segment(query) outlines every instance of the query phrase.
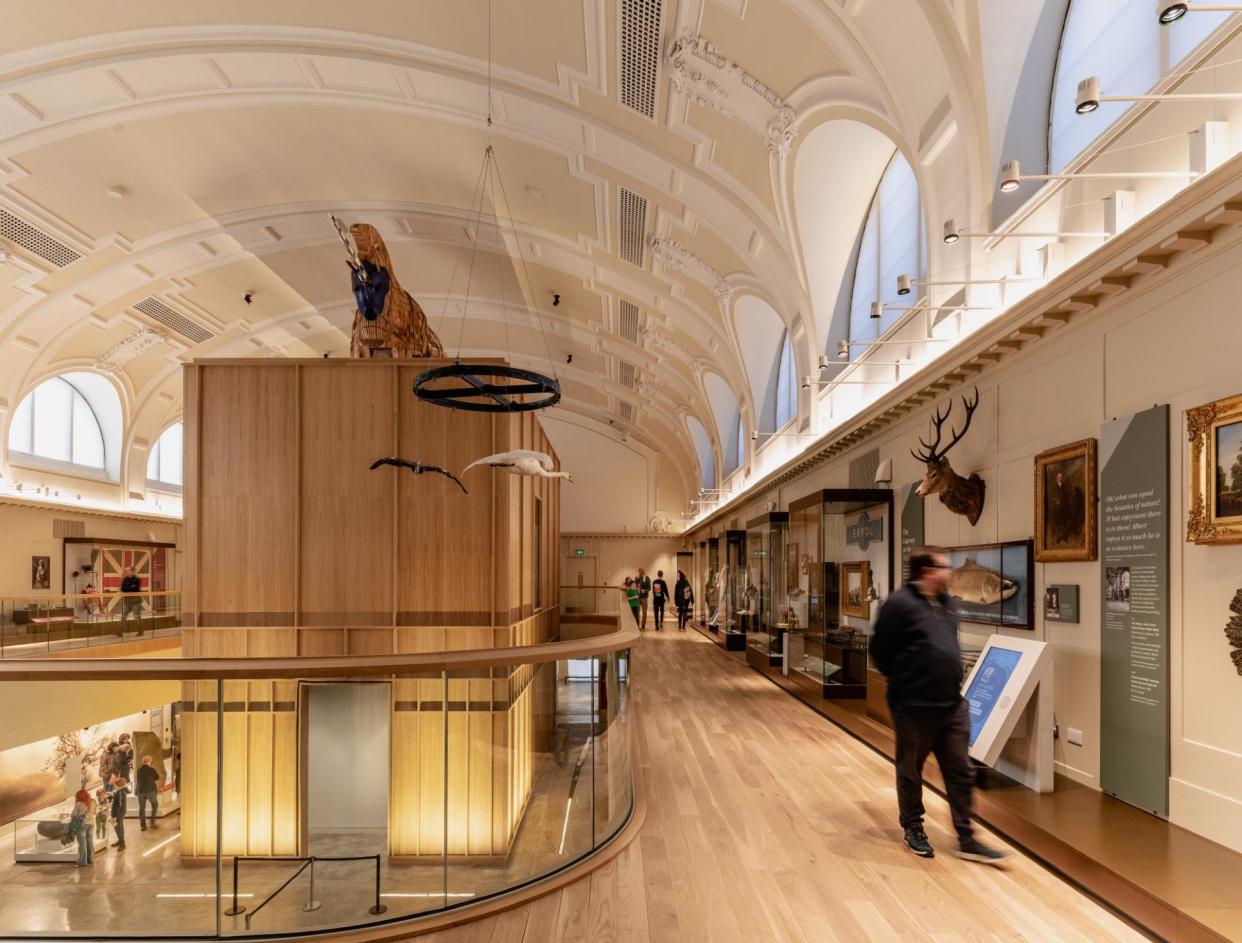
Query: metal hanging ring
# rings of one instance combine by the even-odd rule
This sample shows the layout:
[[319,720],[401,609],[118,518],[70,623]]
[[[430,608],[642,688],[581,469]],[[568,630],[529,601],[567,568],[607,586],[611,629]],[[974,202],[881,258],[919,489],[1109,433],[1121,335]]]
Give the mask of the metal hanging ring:
[[[413,392],[421,400],[429,404],[467,411],[498,413],[526,412],[546,408],[556,404],[561,398],[560,384],[557,380],[536,372],[505,365],[455,363],[425,371],[416,378],[413,385]],[[449,378],[460,379],[463,384],[431,389],[432,382]],[[540,398],[522,402],[517,396],[534,395]]]

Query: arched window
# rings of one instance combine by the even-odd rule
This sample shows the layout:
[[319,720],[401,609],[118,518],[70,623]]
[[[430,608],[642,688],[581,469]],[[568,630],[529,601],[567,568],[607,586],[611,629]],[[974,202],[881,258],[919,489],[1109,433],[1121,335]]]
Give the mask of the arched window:
[[737,420],[737,426],[735,440],[736,456],[734,467],[739,467],[744,463],[746,454],[745,446],[744,427],[740,414]]
[[184,431],[182,422],[177,422],[164,431],[150,451],[146,476],[149,483],[178,486],[183,485],[183,447]]
[[1103,94],[1144,94],[1229,17],[1227,13],[1195,12],[1168,26],[1159,25],[1154,4],[1129,0],[1072,0],[1067,11],[1058,57],[1051,105],[1049,151],[1050,172],[1057,174],[1129,108],[1132,102],[1105,102],[1093,113],[1079,116],[1075,111],[1076,85],[1085,78],[1097,75]]
[[777,379],[776,420],[776,429],[780,428],[797,414],[797,382],[792,344],[787,331],[781,350],[776,372]]
[[913,168],[899,151],[895,151],[880,180],[867,215],[857,253],[850,308],[850,339],[874,339],[901,317],[900,311],[886,310],[878,321],[871,317],[873,302],[878,301],[885,305],[896,305],[899,299],[896,283],[898,275],[906,273],[919,278],[923,268],[924,243],[919,191]]
[[705,427],[695,417],[686,417],[686,423],[699,463],[702,484],[703,488],[716,488],[715,466],[710,437]]
[[740,460],[737,448],[735,446],[740,419],[740,410],[737,398],[732,388],[720,375],[711,372],[704,374],[703,382],[709,404],[716,423],[717,440],[720,444],[722,456],[721,478],[728,476],[737,468]]
[[92,373],[68,373],[44,382],[22,400],[15,412],[10,426],[8,444],[10,461],[20,464],[26,462],[53,467],[66,466],[66,470],[101,477],[119,478],[120,402],[107,380]]

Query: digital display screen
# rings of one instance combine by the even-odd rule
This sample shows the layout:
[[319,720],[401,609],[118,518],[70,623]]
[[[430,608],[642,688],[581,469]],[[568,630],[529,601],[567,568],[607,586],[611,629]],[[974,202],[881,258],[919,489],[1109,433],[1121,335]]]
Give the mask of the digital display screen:
[[992,646],[987,652],[977,669],[965,695],[969,710],[970,722],[969,742],[972,747],[1003,693],[1022,656],[1020,651]]

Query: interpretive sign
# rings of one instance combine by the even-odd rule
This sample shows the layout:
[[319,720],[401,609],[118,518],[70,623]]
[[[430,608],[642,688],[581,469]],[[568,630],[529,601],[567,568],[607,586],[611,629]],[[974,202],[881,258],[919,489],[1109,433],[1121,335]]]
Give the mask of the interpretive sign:
[[1079,623],[1079,586],[1066,584],[1050,584],[1045,587],[1044,594],[1044,614],[1047,621],[1070,623]]
[[1100,440],[1101,472],[1101,743],[1101,789],[1108,794],[1165,818],[1168,814],[1168,781],[1170,757],[1168,635],[1169,609],[1169,412],[1166,404],[1102,425]]
[[855,546],[864,551],[873,543],[883,542],[884,526],[884,517],[871,518],[866,511],[862,511],[856,521],[846,525],[846,543]]
[[902,492],[901,529],[901,571],[903,586],[909,579],[909,559],[911,551],[924,543],[924,498],[915,493],[920,482],[915,482],[904,487]]

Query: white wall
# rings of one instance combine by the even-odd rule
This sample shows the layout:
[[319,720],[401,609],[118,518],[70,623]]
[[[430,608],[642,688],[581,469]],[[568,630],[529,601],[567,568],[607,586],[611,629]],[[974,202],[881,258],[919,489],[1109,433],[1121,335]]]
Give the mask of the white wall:
[[388,684],[350,683],[306,684],[304,691],[309,700],[307,765],[308,779],[308,827],[312,832],[364,829],[386,829],[388,822],[390,707],[390,689]]
[[[1137,285],[1114,305],[1070,325],[977,378],[981,401],[970,432],[949,456],[958,474],[978,471],[988,484],[983,514],[975,527],[933,499],[926,501],[926,540],[953,547],[1033,536],[1033,457],[1039,452],[1086,437],[1098,437],[1102,422],[1167,402],[1171,409],[1171,581],[1170,585],[1171,821],[1242,851],[1242,679],[1231,664],[1224,632],[1229,602],[1242,584],[1242,545],[1200,546],[1184,542],[1188,454],[1184,411],[1242,390],[1242,326],[1236,302],[1242,293],[1242,244],[1204,253],[1175,276],[1149,286]],[[1057,771],[1097,789],[1100,763],[1100,563],[1035,564],[1035,630],[1002,629],[1003,633],[1046,640],[1054,647],[1056,723],[1084,731],[1083,746],[1057,741]],[[730,515],[738,521],[754,516],[774,497],[778,509],[818,488],[847,486],[847,463],[860,452],[878,447],[882,458],[893,459],[893,490],[922,477],[923,469],[907,451],[927,431],[932,403],[840,456]],[[1080,586],[1080,624],[1045,623],[1039,604],[1045,582]],[[981,642],[993,629],[964,623],[963,635]],[[687,536],[688,547],[710,533],[706,529]],[[960,424],[960,395],[954,395],[955,415]]]
[[663,570],[671,593],[676,577],[676,554],[681,545],[680,537],[578,537],[568,535],[561,538],[562,566],[563,573],[569,559],[575,558],[575,550],[582,547],[586,552],[586,557],[595,559],[597,576],[600,585],[619,586],[626,576],[636,576],[638,567],[644,567],[651,578],[656,578],[657,571]]

